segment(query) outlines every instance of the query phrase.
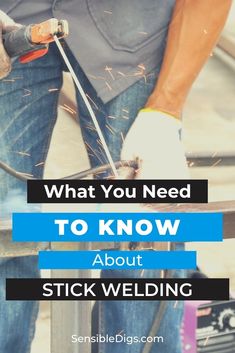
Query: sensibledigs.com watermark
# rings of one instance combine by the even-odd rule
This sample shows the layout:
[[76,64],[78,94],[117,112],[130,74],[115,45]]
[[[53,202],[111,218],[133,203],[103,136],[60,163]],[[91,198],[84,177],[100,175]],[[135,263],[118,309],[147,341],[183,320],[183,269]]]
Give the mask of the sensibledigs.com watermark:
[[91,336],[82,336],[74,334],[71,337],[71,342],[74,343],[124,343],[130,345],[136,343],[144,343],[148,342],[159,343],[159,344],[164,343],[164,339],[163,336],[132,336],[124,334],[108,335],[107,333],[106,335],[98,334]]

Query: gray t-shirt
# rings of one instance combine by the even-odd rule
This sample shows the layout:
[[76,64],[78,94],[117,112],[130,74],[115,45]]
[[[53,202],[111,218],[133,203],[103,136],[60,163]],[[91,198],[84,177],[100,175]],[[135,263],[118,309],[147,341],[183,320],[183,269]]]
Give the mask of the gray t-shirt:
[[90,81],[103,101],[107,102],[123,91],[143,76],[147,74],[160,65],[164,52],[168,27],[176,0],[56,0],[0,0],[0,8],[20,23],[36,23],[52,17],[69,20],[70,32],[67,42]]

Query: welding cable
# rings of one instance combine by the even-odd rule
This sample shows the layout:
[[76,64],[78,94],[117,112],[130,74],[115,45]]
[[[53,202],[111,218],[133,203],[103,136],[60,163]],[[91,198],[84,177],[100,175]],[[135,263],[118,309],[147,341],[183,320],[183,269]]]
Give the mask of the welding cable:
[[[166,301],[160,301],[159,307],[156,315],[153,321],[151,328],[149,332],[148,337],[155,337],[158,333],[162,320],[167,308],[168,301],[164,300]],[[154,343],[153,339],[150,343],[148,340],[145,344],[141,353],[150,353]],[[163,270],[163,274],[162,278],[164,279],[168,279],[173,278],[173,271],[171,270]],[[175,249],[175,243],[170,243],[170,248],[169,246],[170,251],[174,251]]]
[[[66,176],[62,178],[57,179],[59,180],[69,180],[74,179],[79,180],[84,178],[90,175],[96,175],[112,169],[111,165],[110,164],[106,164],[104,165],[88,169],[84,171],[79,172],[72,175]],[[21,173],[17,171],[5,163],[1,161],[0,162],[0,168],[12,176],[22,181],[33,180],[40,180],[36,178],[31,176],[25,173]],[[117,161],[119,162],[115,162],[115,166],[117,169],[121,167],[129,167],[135,169],[137,169],[137,165],[136,161]]]
[[36,180],[37,179],[25,173],[21,173],[12,168],[4,162],[0,161],[0,168],[12,176],[22,181],[32,180]]

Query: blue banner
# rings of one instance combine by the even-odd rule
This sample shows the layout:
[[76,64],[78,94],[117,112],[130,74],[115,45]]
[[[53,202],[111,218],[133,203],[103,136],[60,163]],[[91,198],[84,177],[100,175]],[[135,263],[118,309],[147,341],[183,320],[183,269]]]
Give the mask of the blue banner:
[[148,269],[196,269],[196,252],[192,251],[151,251],[153,250],[145,251],[103,251],[43,251],[39,252],[39,268],[42,269],[107,269],[118,269],[122,270],[125,269],[132,270],[137,269],[141,270]]
[[36,241],[75,242],[119,242],[124,241],[147,242],[192,242],[209,242],[222,241],[223,217],[221,213],[103,213],[15,213],[13,216],[13,241],[20,241],[29,242]]

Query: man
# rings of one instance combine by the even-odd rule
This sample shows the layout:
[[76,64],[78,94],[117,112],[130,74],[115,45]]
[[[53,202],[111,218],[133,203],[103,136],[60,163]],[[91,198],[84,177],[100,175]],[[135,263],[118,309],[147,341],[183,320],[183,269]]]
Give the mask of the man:
[[[122,159],[133,159],[138,157],[140,164],[139,178],[173,179],[184,178],[188,175],[184,153],[179,139],[180,119],[187,94],[198,73],[210,54],[224,25],[232,0],[154,0],[143,1],[119,0],[88,0],[50,1],[14,0],[5,2],[0,0],[0,8],[19,23],[35,23],[51,17],[64,18],[69,21],[71,31],[65,50],[92,104],[110,151],[114,160],[119,160],[122,149]],[[24,66],[16,62],[12,63],[12,72],[6,77],[10,69],[10,63],[1,45],[1,71],[3,79],[0,85],[0,122],[1,126],[0,141],[0,158],[18,170],[41,178],[52,130],[56,119],[58,97],[62,82],[62,74],[64,64],[55,45],[51,45],[49,53],[44,57]],[[18,257],[13,256],[0,260],[1,285],[0,294],[0,341],[1,353],[25,353],[30,351],[38,305],[30,302],[17,302],[5,303],[4,298],[4,277],[38,277],[36,257]],[[148,336],[159,307],[159,302],[101,302],[99,333],[113,335],[122,332],[129,336]],[[157,334],[164,336],[164,344],[153,344],[151,353],[181,353],[179,330],[182,313],[181,303],[175,308],[169,303]],[[92,166],[106,162],[87,110],[78,92],[77,97],[80,123]],[[131,345],[112,343],[100,343],[98,353],[141,353],[144,348],[144,342]],[[13,190],[24,191],[24,185],[1,172],[1,196],[4,200],[8,199]],[[111,277],[140,277],[139,271],[106,271],[102,276]],[[2,13],[2,32],[14,24]],[[159,277],[159,271],[145,271],[144,277]],[[174,276],[183,276],[183,271],[176,271]]]

